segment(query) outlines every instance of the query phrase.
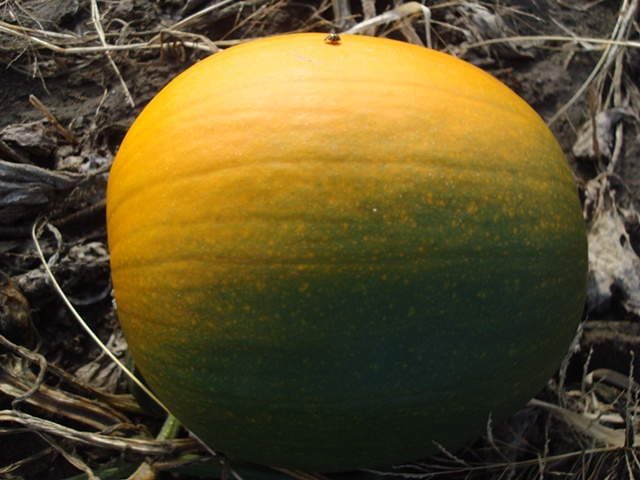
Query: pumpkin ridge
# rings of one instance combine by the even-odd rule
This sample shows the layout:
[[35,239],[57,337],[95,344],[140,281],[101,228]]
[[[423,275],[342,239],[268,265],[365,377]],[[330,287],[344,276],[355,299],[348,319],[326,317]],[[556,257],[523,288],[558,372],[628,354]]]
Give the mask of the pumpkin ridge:
[[[314,166],[329,167],[333,165],[339,165],[341,169],[354,166],[365,166],[369,168],[394,168],[400,173],[414,173],[418,175],[429,174],[436,175],[443,172],[454,172],[462,177],[466,174],[477,173],[477,166],[483,162],[471,163],[466,159],[456,161],[443,155],[442,157],[434,156],[429,156],[429,163],[421,163],[416,158],[423,152],[414,145],[409,145],[405,148],[412,151],[410,159],[400,156],[394,159],[375,161],[365,158],[361,159],[351,158],[347,160],[336,155],[327,154],[321,158],[311,160],[294,158],[288,161],[259,161],[218,168],[208,165],[200,171],[194,171],[178,179],[166,179],[157,183],[175,184],[177,182],[190,183],[195,179],[209,177],[224,176],[231,172],[253,171],[257,167],[265,169],[283,167],[288,168],[282,172],[288,174],[297,170]],[[524,163],[518,166],[510,165],[497,165],[483,166],[482,176],[490,176],[499,174],[503,177],[508,174],[515,178],[521,178],[521,174],[525,172],[530,173]],[[544,174],[550,170],[540,165],[537,174],[532,180],[538,183],[548,185],[548,181],[557,182],[563,185],[572,185],[565,179],[558,179],[556,175],[548,175],[549,178],[540,178],[538,174]],[[378,175],[372,174],[368,176],[374,180]],[[424,148],[424,153],[429,153],[430,148]],[[230,159],[219,159],[221,164]],[[277,190],[278,186],[272,186],[273,191]],[[506,171],[505,167],[513,167]],[[367,178],[367,172],[362,172]],[[508,184],[508,179],[502,182]]]
[[[338,259],[332,259],[330,255],[325,258],[314,261],[301,255],[288,261],[281,260],[277,261],[273,258],[255,257],[244,255],[234,258],[227,255],[206,255],[206,259],[196,259],[189,257],[181,259],[162,258],[157,260],[155,267],[166,267],[170,265],[187,265],[196,263],[206,265],[211,269],[219,267],[223,269],[229,266],[267,266],[275,268],[282,267],[310,267],[353,266],[369,267],[373,261],[378,265],[394,265],[401,269],[411,264],[418,266],[422,264],[435,265],[453,265],[456,258],[464,259],[468,258],[468,252],[462,244],[458,250],[453,250],[450,245],[445,252],[440,248],[435,248],[431,251],[427,245],[423,254],[409,254],[403,253],[396,256],[387,256],[375,253],[355,259],[351,259],[343,255]],[[531,260],[531,265],[535,265],[540,261],[547,258],[555,258],[556,249],[550,249],[536,255],[531,253],[531,248],[526,245],[520,245],[519,253],[514,253],[515,245],[509,244],[510,251],[506,253],[504,245],[496,245],[494,255],[490,255],[485,248],[483,254],[496,259],[504,258],[517,259],[529,259],[533,256],[537,260]],[[142,270],[146,268],[134,265],[116,266],[119,272]],[[435,256],[443,260],[440,262],[434,262]],[[567,251],[572,251],[572,247],[567,247]],[[461,261],[463,265],[469,261]]]
[[[363,86],[356,91],[365,92],[377,87],[384,87],[388,94],[380,94],[375,108],[390,109],[390,111],[399,106],[403,109],[410,110],[423,110],[425,105],[433,104],[441,108],[443,96],[454,102],[466,105],[470,110],[479,106],[492,110],[501,109],[501,114],[527,121],[540,116],[512,91],[514,97],[511,102],[504,104],[495,104],[488,98],[480,98],[476,95],[461,93],[451,86],[439,87],[435,84],[415,82],[395,79],[391,80],[374,77],[363,80],[353,80],[343,75],[339,79],[324,78],[316,80],[297,79],[279,83],[279,87],[286,91],[286,86],[290,85],[296,93],[301,90],[317,91],[316,86],[327,92],[323,97],[329,106],[317,105],[316,109],[326,107],[328,111],[336,106],[330,103],[335,97],[344,100],[344,91],[348,90],[345,86]],[[235,103],[227,97],[221,94],[220,101],[225,116],[230,116],[237,112],[250,112],[256,116],[272,113],[285,106],[288,112],[304,112],[308,117],[308,105],[302,104],[297,109],[291,98],[281,98],[278,106],[263,110],[247,104],[245,99],[242,103]],[[243,91],[252,92],[264,90],[266,86],[263,82],[259,81],[253,83],[243,83],[242,87],[235,87],[236,93],[239,97],[243,97]],[[415,95],[420,96],[420,102],[415,101],[407,103],[407,98],[400,94],[403,90],[411,88],[419,88],[425,91]],[[260,95],[255,99],[264,99]],[[344,107],[346,103],[336,105]]]
[[[483,165],[482,176],[477,172],[478,164],[470,165],[468,161],[448,162],[443,165],[438,158],[431,156],[428,164],[423,164],[410,160],[411,164],[405,164],[406,160],[399,159],[389,162],[374,162],[351,159],[341,162],[336,159],[335,164],[339,164],[342,171],[349,166],[365,166],[382,170],[393,169],[393,174],[421,177],[427,176],[434,185],[446,180],[454,182],[457,177],[466,179],[469,184],[464,187],[479,185],[488,178],[493,178],[495,183],[499,180],[503,188],[512,188],[512,181],[518,181],[523,189],[523,193],[539,191],[541,186],[547,191],[563,190],[568,187],[573,191],[573,187],[567,178],[560,179],[553,171],[540,165],[535,176],[523,177],[523,173],[531,171],[523,165],[517,166],[510,170],[505,170],[503,166],[487,168]],[[191,184],[196,179],[205,184],[209,184],[217,177],[228,180],[226,173],[255,172],[256,167],[267,170],[283,166],[287,168],[278,175],[274,175],[274,182],[289,183],[292,179],[290,175],[294,174],[293,181],[303,177],[298,172],[302,169],[313,166],[328,167],[332,164],[325,158],[312,161],[308,160],[301,161],[294,159],[288,162],[267,162],[238,165],[221,169],[212,169],[205,175],[200,172],[187,175],[180,179],[168,178],[150,185],[142,185],[134,191],[130,191],[125,201],[130,202],[149,194],[148,188],[161,189],[166,185],[178,186],[182,183],[186,185]],[[401,194],[404,190],[411,191],[411,186],[407,185],[403,188],[398,183],[391,182],[387,183]],[[109,217],[114,216],[122,205],[111,203]],[[363,176],[376,181],[386,171]],[[284,188],[274,184],[271,191],[276,192]],[[336,177],[346,174],[341,171],[336,171]],[[469,174],[476,174],[470,182]],[[269,200],[266,194],[262,199]],[[461,170],[460,166],[469,167]],[[354,171],[345,172],[353,175]],[[449,177],[452,172],[455,176]],[[225,221],[220,218],[216,221]],[[290,184],[285,188],[291,188]],[[310,183],[306,181],[303,185]]]

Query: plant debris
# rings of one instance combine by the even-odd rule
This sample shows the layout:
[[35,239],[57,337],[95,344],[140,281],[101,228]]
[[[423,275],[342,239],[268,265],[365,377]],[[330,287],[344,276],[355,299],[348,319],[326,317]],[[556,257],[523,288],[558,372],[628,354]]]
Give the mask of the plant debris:
[[117,367],[89,338],[54,291],[32,243],[31,230],[38,224],[39,240],[48,265],[67,297],[112,354],[125,361],[126,351],[111,296],[104,202],[109,167],[127,130],[143,106],[174,76],[203,58],[236,44],[270,35],[308,31],[344,34],[347,30],[422,44],[459,56],[485,69],[515,90],[543,116],[564,149],[583,199],[590,251],[589,293],[581,332],[563,367],[533,401],[501,426],[488,423],[486,435],[458,449],[415,463],[349,474],[346,478],[373,480],[385,477],[467,479],[567,477],[579,479],[640,478],[639,442],[640,302],[640,109],[638,0],[590,1],[478,0],[414,2],[322,0],[299,2],[287,0],[164,0],[156,2],[99,2],[95,0],[17,1],[0,1],[0,60],[3,64],[0,94],[4,109],[0,124],[0,436],[0,476],[7,479],[118,478],[168,478],[319,479],[330,477],[308,472],[273,470],[234,462],[206,449],[127,382]]

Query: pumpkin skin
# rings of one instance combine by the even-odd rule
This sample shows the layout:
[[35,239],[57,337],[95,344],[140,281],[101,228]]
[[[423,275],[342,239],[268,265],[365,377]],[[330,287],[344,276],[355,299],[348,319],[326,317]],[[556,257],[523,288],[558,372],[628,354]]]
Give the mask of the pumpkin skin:
[[587,249],[585,227],[573,177],[557,142],[537,114],[513,92],[485,72],[445,54],[392,40],[344,35],[338,44],[325,44],[323,34],[297,34],[254,41],[211,56],[177,77],[150,102],[130,129],[114,161],[108,185],[107,212],[113,283],[120,321],[135,362],[153,390],[179,420],[212,448],[235,458],[271,466],[330,472],[415,460],[437,451],[437,443],[451,449],[483,432],[490,415],[495,425],[515,412],[545,385],[566,353],[580,319],[586,293]]

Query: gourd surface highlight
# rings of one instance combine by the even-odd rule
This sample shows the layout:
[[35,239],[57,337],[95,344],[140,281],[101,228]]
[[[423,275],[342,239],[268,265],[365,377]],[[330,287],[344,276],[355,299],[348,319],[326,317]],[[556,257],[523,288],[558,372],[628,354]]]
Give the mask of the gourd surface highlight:
[[586,291],[587,245],[582,212],[572,175],[558,143],[536,113],[512,91],[483,71],[445,54],[391,40],[344,35],[338,44],[326,44],[323,34],[298,34],[255,41],[215,54],[179,75],[150,102],[130,129],[115,159],[108,185],[107,212],[113,283],[120,321],[135,362],[153,390],[181,422],[214,449],[237,459],[278,467],[331,472],[415,460],[438,451],[436,443],[452,449],[484,432],[490,415],[495,426],[522,406],[543,387],[564,358],[580,319]]

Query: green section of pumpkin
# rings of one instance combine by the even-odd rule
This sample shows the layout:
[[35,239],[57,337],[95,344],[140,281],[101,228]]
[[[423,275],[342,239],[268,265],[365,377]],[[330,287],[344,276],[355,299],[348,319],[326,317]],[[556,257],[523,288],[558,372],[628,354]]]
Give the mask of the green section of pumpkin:
[[[315,70],[316,35],[304,35],[228,52],[178,79],[145,110],[127,137],[116,160],[109,185],[108,222],[114,285],[122,325],[135,359],[146,380],[175,416],[209,445],[239,459],[281,467],[327,471],[383,465],[415,459],[436,451],[435,442],[452,448],[482,432],[491,413],[494,423],[504,419],[542,388],[561,361],[574,334],[584,302],[587,266],[585,229],[573,179],[559,147],[540,119],[514,94],[482,72],[443,55],[390,41],[347,37],[339,48],[354,44],[351,65],[389,73],[387,81],[374,84],[376,104],[354,99],[363,86],[349,79],[358,69],[337,79],[331,58],[318,57],[329,70]],[[429,67],[411,83],[390,74],[393,62],[430,62],[450,72],[460,70],[457,82],[471,82],[475,89],[458,98],[456,85],[442,84],[434,92]],[[239,78],[238,95],[219,98],[227,78]],[[189,86],[203,76],[211,95],[201,102],[202,91]],[[267,68],[294,54],[295,64],[277,71]],[[246,63],[256,70],[255,76],[242,76]]]
[[[575,330],[572,324],[558,325],[558,315],[572,314],[582,298],[568,299],[564,290],[572,282],[565,277],[558,278],[556,267],[513,266],[512,258],[503,260],[477,260],[473,269],[466,263],[426,269],[353,267],[339,273],[330,268],[304,268],[287,280],[277,280],[281,269],[251,269],[236,286],[201,292],[193,300],[204,310],[193,312],[211,318],[211,311],[223,312],[194,338],[193,331],[169,331],[167,336],[154,334],[158,347],[134,352],[161,398],[176,409],[175,413],[211,445],[263,464],[284,464],[293,468],[337,470],[364,465],[381,465],[411,459],[436,451],[433,440],[452,448],[483,430],[490,412],[497,423],[531,398],[532,392],[542,387],[559,362]],[[543,306],[530,291],[522,301],[524,284],[516,285],[524,277],[540,286],[535,293],[545,297]],[[181,358],[179,366],[166,361]],[[511,274],[504,276],[505,265]]]

